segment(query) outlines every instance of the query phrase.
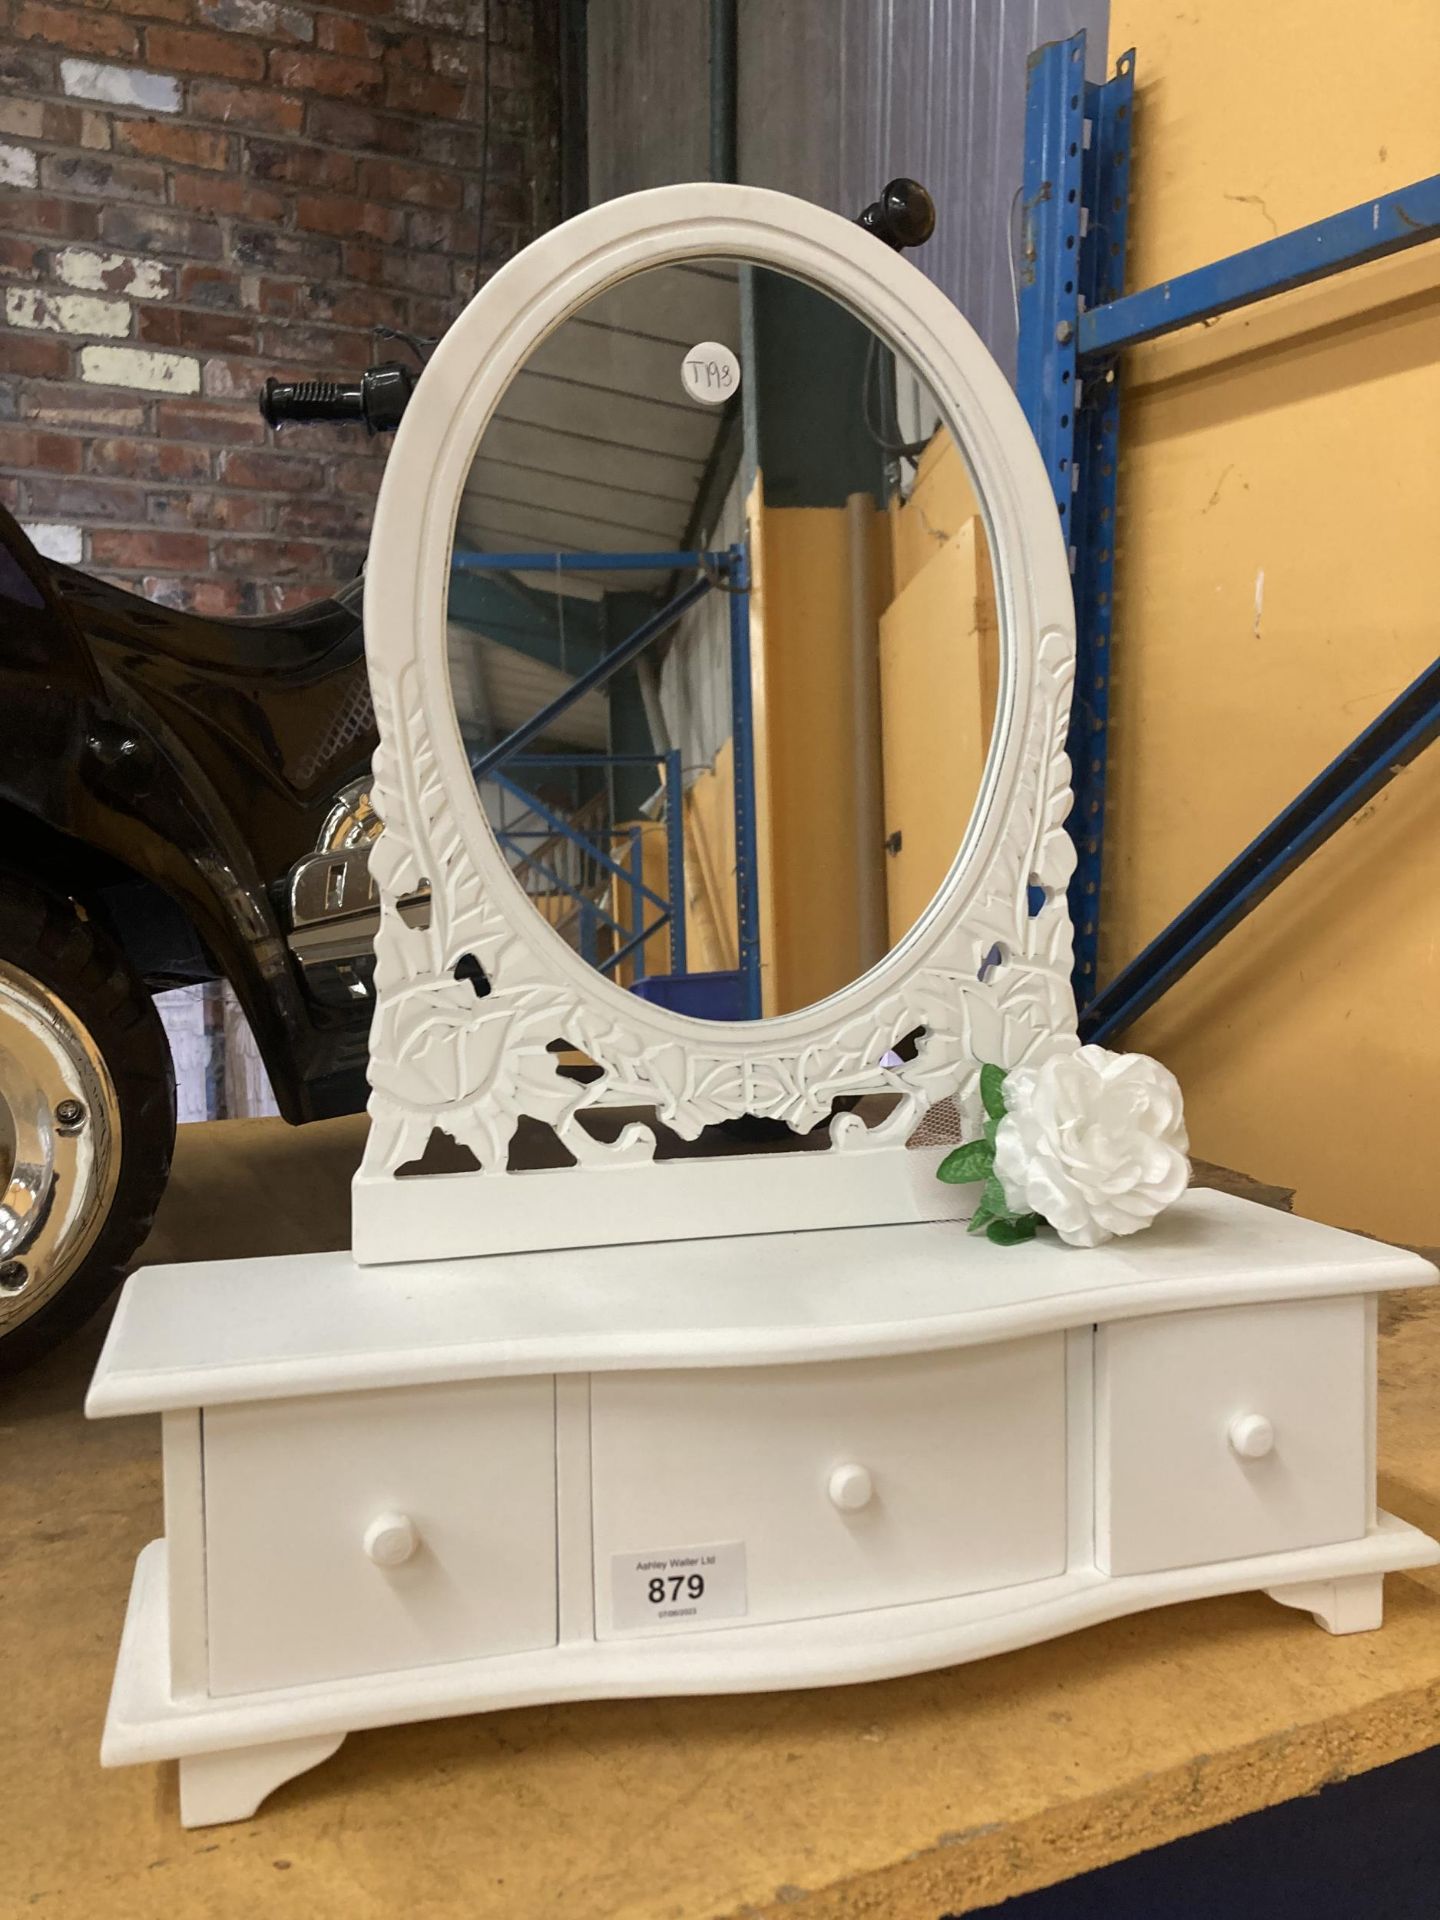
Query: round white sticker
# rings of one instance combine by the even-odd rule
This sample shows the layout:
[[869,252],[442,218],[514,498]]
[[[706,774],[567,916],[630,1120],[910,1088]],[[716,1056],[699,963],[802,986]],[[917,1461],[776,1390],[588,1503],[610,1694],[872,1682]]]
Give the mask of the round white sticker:
[[681,368],[683,387],[688,396],[701,404],[712,406],[723,404],[739,391],[741,380],[741,367],[737,356],[724,344],[706,340],[694,346],[683,358]]

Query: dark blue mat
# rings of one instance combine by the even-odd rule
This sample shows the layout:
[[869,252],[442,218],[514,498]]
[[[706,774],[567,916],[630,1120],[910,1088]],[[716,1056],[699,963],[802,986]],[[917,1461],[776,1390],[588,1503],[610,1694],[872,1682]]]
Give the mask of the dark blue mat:
[[1298,1799],[968,1916],[968,1920],[1001,1915],[1003,1920],[1440,1920],[1440,1746]]

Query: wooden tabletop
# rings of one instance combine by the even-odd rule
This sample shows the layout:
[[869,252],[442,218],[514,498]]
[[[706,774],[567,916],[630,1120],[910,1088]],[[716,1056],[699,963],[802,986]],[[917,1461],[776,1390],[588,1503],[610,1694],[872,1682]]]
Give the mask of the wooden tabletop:
[[[1440,1568],[1388,1577],[1383,1631],[1337,1639],[1259,1595],[1206,1601],[1139,1615],[967,1667],[896,1681],[809,1693],[579,1704],[509,1712],[353,1735],[333,1761],[279,1790],[251,1822],[187,1833],[179,1829],[174,1766],[101,1772],[95,1756],[133,1556],[161,1528],[158,1424],[152,1416],[85,1424],[79,1408],[104,1328],[94,1327],[10,1386],[3,1404],[5,1499],[0,1505],[0,1604],[4,1604],[8,1774],[0,1842],[0,1912],[65,1916],[251,1916],[516,1920],[553,1912],[571,1920],[939,1920],[1236,1816],[1431,1745],[1440,1708]],[[182,1128],[174,1180],[144,1257],[147,1262],[343,1249],[348,1240],[348,1176],[359,1157],[363,1120],[292,1131],[276,1120]],[[1382,1303],[1380,1504],[1434,1533],[1440,1530],[1440,1299],[1420,1289]],[[1234,1189],[1279,1202],[1284,1197],[1231,1179]]]

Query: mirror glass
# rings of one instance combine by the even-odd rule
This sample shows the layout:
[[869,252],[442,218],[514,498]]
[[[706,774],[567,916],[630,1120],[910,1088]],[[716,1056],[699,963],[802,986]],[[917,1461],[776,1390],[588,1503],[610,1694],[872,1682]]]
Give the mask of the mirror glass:
[[625,990],[702,1019],[751,1019],[797,1011],[847,986],[879,961],[925,910],[949,871],[975,805],[995,721],[1000,653],[989,551],[967,462],[918,374],[846,306],[790,275],[718,257],[646,270],[593,298],[550,334],[513,380],[480,441],[458,509],[448,600],[449,663],[455,707],[483,808],[519,884],[559,937]]

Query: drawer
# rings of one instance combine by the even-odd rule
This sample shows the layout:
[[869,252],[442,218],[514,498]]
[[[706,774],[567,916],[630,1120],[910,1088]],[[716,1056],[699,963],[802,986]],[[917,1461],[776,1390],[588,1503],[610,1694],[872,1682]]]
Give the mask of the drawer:
[[1103,1571],[1126,1575],[1350,1540],[1365,1532],[1370,1497],[1367,1302],[1355,1297],[1179,1313],[1104,1326],[1097,1333],[1097,1556]]
[[208,1659],[211,1694],[227,1695],[553,1645],[557,1637],[554,1384],[548,1376],[357,1393],[219,1407],[203,1413]]
[[[944,1354],[794,1366],[598,1375],[592,1381],[592,1460],[597,1632],[600,1638],[794,1619],[922,1601],[1036,1580],[1064,1570],[1066,1546],[1064,1339],[1058,1335]],[[691,1606],[691,1567],[711,1584]]]

